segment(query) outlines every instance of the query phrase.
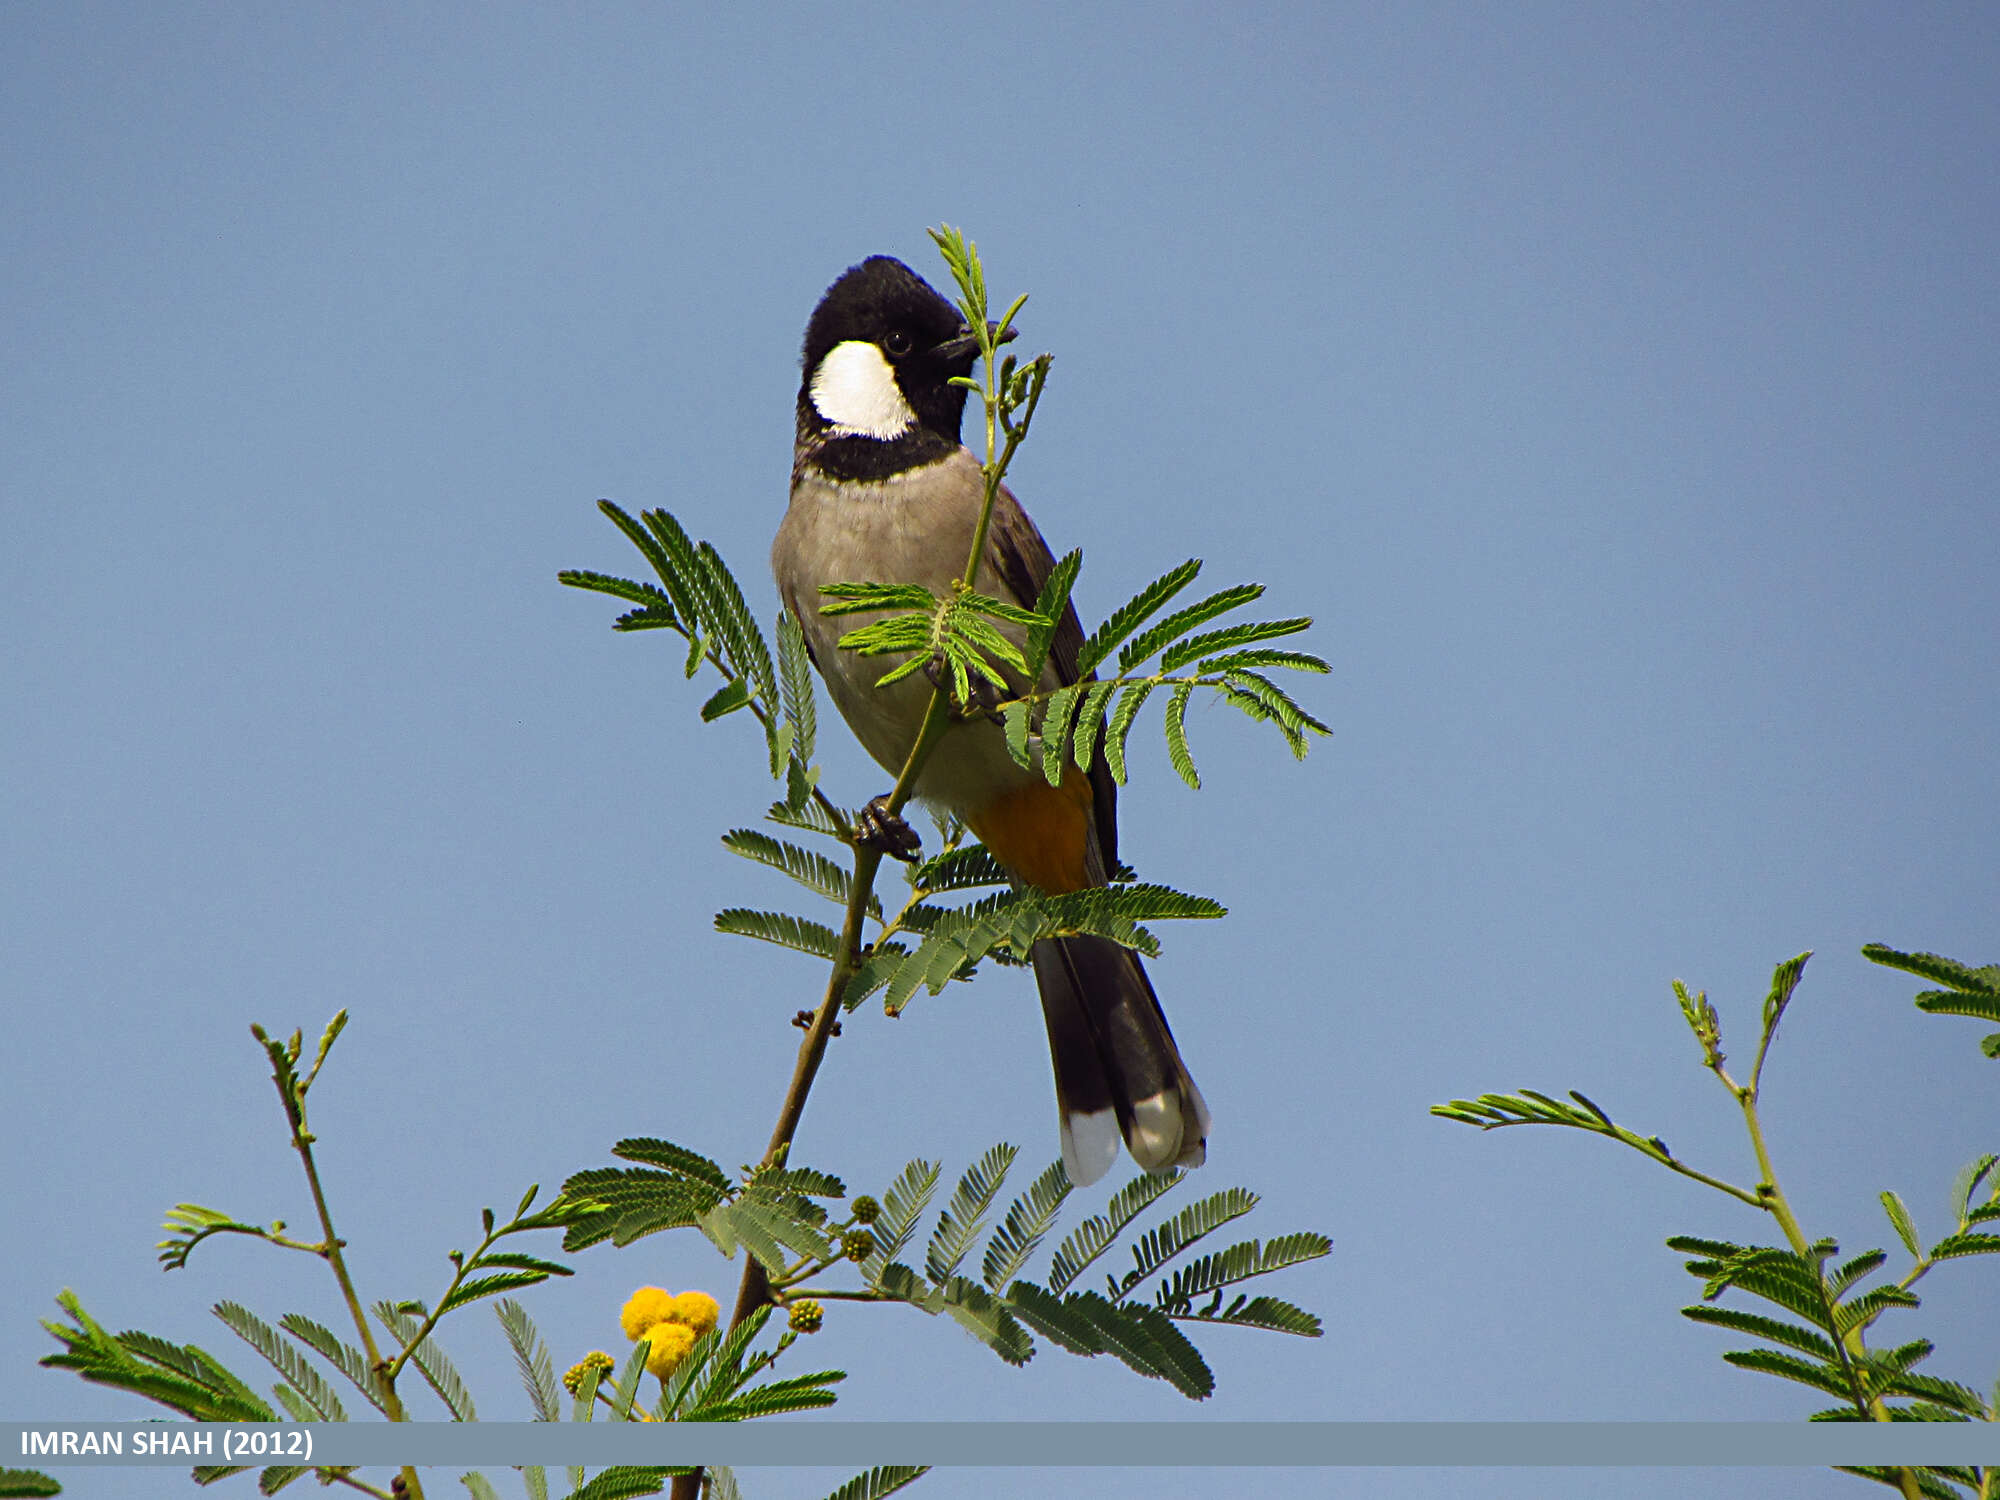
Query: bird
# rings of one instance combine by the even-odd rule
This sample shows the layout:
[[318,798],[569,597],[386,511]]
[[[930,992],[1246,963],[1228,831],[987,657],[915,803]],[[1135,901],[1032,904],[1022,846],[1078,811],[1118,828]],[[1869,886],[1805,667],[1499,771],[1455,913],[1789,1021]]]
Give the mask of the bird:
[[[811,315],[804,337],[789,504],[771,551],[776,584],[835,706],[866,751],[891,774],[901,772],[933,692],[924,672],[878,688],[884,661],[837,647],[844,631],[877,616],[828,617],[820,588],[837,583],[920,584],[944,598],[963,574],[985,491],[980,462],[959,440],[968,389],[951,381],[971,374],[981,342],[955,307],[899,259],[877,255],[849,268],[829,287]],[[1052,1057],[1063,1163],[1072,1182],[1083,1187],[1105,1175],[1123,1144],[1137,1165],[1153,1174],[1203,1163],[1210,1113],[1184,1062],[1139,955],[1105,938],[1085,935],[1043,939],[1031,951]],[[914,787],[915,798],[960,819],[1018,884],[1057,894],[1103,885],[1118,866],[1116,784],[1100,756],[1087,774],[1069,765],[1058,786],[1011,759],[997,715],[957,716],[935,745]],[[1055,563],[1050,547],[1011,491],[1000,487],[973,589],[1032,609]],[[1045,690],[1078,681],[1083,632],[1073,605],[1064,607],[1040,684]]]

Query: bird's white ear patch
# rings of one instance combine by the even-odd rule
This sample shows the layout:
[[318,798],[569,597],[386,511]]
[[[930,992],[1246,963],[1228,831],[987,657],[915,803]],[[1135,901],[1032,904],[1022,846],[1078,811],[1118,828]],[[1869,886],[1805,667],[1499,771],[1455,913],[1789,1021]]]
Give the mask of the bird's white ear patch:
[[823,357],[812,376],[808,390],[815,409],[842,435],[863,436],[880,440],[891,440],[908,430],[917,420],[895,379],[895,373],[880,349],[872,342],[851,339],[835,346]]

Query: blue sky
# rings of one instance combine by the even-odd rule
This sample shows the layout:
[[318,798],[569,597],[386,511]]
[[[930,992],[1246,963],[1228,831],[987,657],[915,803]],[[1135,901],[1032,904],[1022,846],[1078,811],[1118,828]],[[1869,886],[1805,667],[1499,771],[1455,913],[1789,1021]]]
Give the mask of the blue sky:
[[[954,1328],[879,1309],[832,1318],[814,1352],[853,1374],[838,1414],[857,1417],[1793,1419],[1812,1396],[1723,1366],[1724,1338],[1677,1315],[1694,1290],[1666,1236],[1763,1237],[1758,1216],[1596,1140],[1450,1126],[1427,1106],[1487,1089],[1574,1087],[1723,1176],[1754,1175],[1730,1100],[1700,1068],[1667,984],[1706,986],[1741,1057],[1775,962],[1817,950],[1767,1073],[1772,1150],[1808,1228],[1855,1248],[1892,1242],[1875,1195],[1894,1186],[1934,1233],[1952,1171],[1995,1143],[1993,1076],[1972,1023],[1919,1017],[1910,981],[1860,960],[1864,941],[1994,960],[2000,309],[2000,22],[1983,7],[930,7],[293,8],[15,4],[0,11],[0,453],[0,821],[6,1051],[0,1185],[19,1225],[0,1277],[0,1412],[130,1418],[139,1404],[35,1368],[54,1293],[71,1285],[103,1321],[228,1349],[210,1303],[336,1315],[318,1267],[243,1243],[162,1277],[151,1246],[176,1201],[304,1223],[307,1209],[248,1023],[312,1034],[341,1006],[354,1016],[316,1100],[328,1186],[370,1296],[433,1296],[479,1214],[655,1133],[735,1163],[761,1152],[818,979],[808,961],[711,932],[714,910],[790,896],[716,842],[771,798],[746,722],[706,726],[663,638],[613,636],[607,603],[557,587],[556,569],[639,565],[593,504],[666,505],[730,559],[768,620],[767,546],[783,510],[800,330],[825,284],[870,252],[941,274],[924,227],[963,224],[1056,370],[1015,487],[1058,550],[1082,546],[1087,618],[1188,555],[1218,584],[1253,577],[1335,665],[1304,692],[1335,733],[1302,765],[1227,712],[1190,715],[1204,791],[1182,787],[1149,737],[1122,805],[1128,859],[1233,908],[1227,922],[1171,932],[1155,980],[1217,1122],[1200,1188],[1253,1187],[1253,1234],[1320,1228],[1336,1251],[1276,1288],[1323,1315],[1327,1338],[1210,1337],[1219,1393],[1200,1408],[1115,1366],[1047,1352],[1013,1372]],[[959,1165],[1006,1138],[1031,1170],[1056,1151],[1044,1042],[1027,980],[1011,972],[846,1028],[809,1109],[798,1155],[873,1189],[916,1153]],[[529,1303],[564,1363],[616,1338],[616,1305],[638,1283],[730,1289],[737,1271],[688,1234],[589,1255]],[[1988,1386],[2000,1317],[1980,1263],[1941,1268],[1910,1328],[1939,1338],[1934,1371]],[[492,1416],[524,1416],[491,1319],[471,1312],[450,1340]],[[1621,1474],[1624,1493],[1820,1494],[1821,1474]],[[1474,1475],[1265,1475],[1270,1493],[1444,1494]],[[852,804],[884,785],[827,715],[827,785]],[[1603,1475],[1482,1473],[1493,1494],[1596,1494]],[[1162,1476],[1102,1474],[1099,1493],[1160,1493]],[[992,1477],[937,1475],[935,1494],[983,1493]],[[774,1472],[757,1495],[824,1493]]]

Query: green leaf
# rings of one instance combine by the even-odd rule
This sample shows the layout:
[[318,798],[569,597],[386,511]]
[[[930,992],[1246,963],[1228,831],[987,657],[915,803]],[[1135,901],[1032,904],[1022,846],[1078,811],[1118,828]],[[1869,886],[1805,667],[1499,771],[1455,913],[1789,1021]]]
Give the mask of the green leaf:
[[1948,1236],[1932,1247],[1929,1258],[1936,1260],[2000,1251],[2000,1236],[1977,1233],[1962,1233]]
[[1128,642],[1120,651],[1118,660],[1121,673],[1128,673],[1155,653],[1209,620],[1254,601],[1264,592],[1261,584],[1243,584],[1224,589],[1176,612]]
[[1087,673],[1103,661],[1142,624],[1197,576],[1203,563],[1197,559],[1191,559],[1148,585],[1121,607],[1093,633],[1081,649],[1078,664],[1079,675]]
[[386,1401],[379,1380],[361,1353],[343,1342],[323,1326],[300,1315],[290,1314],[280,1319],[280,1327],[326,1359],[353,1384],[370,1403],[386,1414]]
[[811,764],[816,744],[816,700],[812,669],[800,624],[789,610],[780,610],[777,628],[780,699],[785,721],[793,730],[791,753],[802,767]]
[[[735,829],[724,835],[721,842],[733,853],[776,870],[837,905],[845,906],[851,890],[851,873],[831,859],[755,830]],[[879,921],[883,915],[880,900],[871,896],[869,914]]]
[[[1904,1470],[1882,1466],[1842,1465],[1836,1467],[1838,1471],[1872,1480],[1899,1492],[1902,1487]],[[1931,1469],[1915,1468],[1906,1471],[1915,1476],[1920,1495],[1926,1500],[1966,1500],[1965,1495],[1933,1478]],[[1864,1420],[1858,1416],[1851,1416],[1847,1420]]]
[[754,1194],[787,1200],[798,1198],[801,1202],[808,1197],[844,1198],[846,1191],[843,1180],[832,1174],[808,1167],[767,1166],[759,1166],[751,1175],[746,1190]]
[[44,1321],[43,1326],[63,1347],[63,1352],[46,1356],[39,1362],[46,1367],[73,1369],[83,1380],[126,1390],[200,1421],[275,1421],[276,1413],[241,1381],[206,1352],[193,1345],[180,1346],[141,1332],[130,1331],[113,1336],[90,1318],[73,1292],[66,1290],[57,1297],[58,1306],[73,1319],[73,1326]]
[[725,1259],[733,1259],[737,1248],[741,1245],[766,1271],[782,1274],[788,1258],[782,1245],[755,1216],[739,1215],[735,1202],[724,1202],[702,1215],[696,1224]]
[[1029,629],[1023,649],[1025,679],[1031,684],[1040,680],[1056,630],[1069,603],[1070,595],[1082,561],[1081,550],[1073,550],[1054,564],[1037,598],[1034,612],[1038,619]]
[[1856,1327],[1865,1327],[1884,1311],[1892,1307],[1911,1308],[1919,1306],[1919,1298],[1898,1285],[1890,1284],[1868,1291],[1840,1305],[1836,1319],[1836,1325],[1842,1334]]
[[[1312,622],[1309,617],[1296,617],[1272,621],[1240,623],[1182,640],[1161,655],[1161,671],[1172,672],[1185,663],[1259,642],[1302,632],[1310,628]],[[1205,663],[1201,670],[1212,670]]]
[[[1046,623],[1038,611],[1023,608],[1015,604],[974,591],[969,590],[957,596],[955,603],[957,608],[974,614],[1028,627],[1032,629]],[[1025,671],[1026,660],[1024,656],[1016,659]]]
[[1187,744],[1184,722],[1186,709],[1192,689],[1192,684],[1183,683],[1175,687],[1168,703],[1165,716],[1165,732],[1170,761],[1176,771],[1191,789],[1200,789],[1200,781]]
[[1977,1420],[1992,1420],[1979,1393],[1966,1386],[1949,1380],[1907,1370],[1891,1383],[1890,1390],[1893,1394],[1922,1398],[1959,1415]]
[[982,1263],[982,1279],[987,1289],[996,1292],[1018,1275],[1055,1222],[1072,1186],[1061,1160],[1051,1164],[1009,1208],[1003,1220],[989,1240]]
[[840,583],[821,586],[820,592],[829,602],[821,605],[820,614],[836,616],[882,610],[906,610],[921,613],[928,632],[928,620],[939,608],[940,601],[927,587],[914,584]]
[[1788,1346],[1814,1356],[1830,1366],[1839,1365],[1840,1355],[1832,1341],[1816,1331],[1780,1320],[1729,1308],[1699,1304],[1681,1309],[1682,1314],[1691,1320],[1725,1328]]
[[812,785],[801,772],[801,787],[788,787],[788,800],[797,792],[797,799],[773,803],[766,813],[766,818],[777,824],[823,835],[845,844],[848,840],[848,831],[818,799],[812,796]]
[[1885,1212],[1899,1239],[1912,1256],[1921,1258],[1920,1240],[1912,1218],[1900,1197],[1892,1191],[1885,1191],[1880,1196]]
[[1279,649],[1257,648],[1233,652],[1208,659],[1200,665],[1203,675],[1257,668],[1279,667],[1318,674],[1330,673],[1330,665],[1320,657],[1306,653]]
[[843,1371],[826,1371],[768,1383],[748,1390],[729,1401],[691,1409],[684,1420],[709,1422],[750,1420],[759,1417],[827,1407],[836,1404],[837,1395],[827,1386],[846,1377]]
[[684,1147],[658,1138],[624,1138],[613,1147],[613,1155],[621,1159],[659,1168],[668,1173],[711,1188],[718,1192],[727,1191],[732,1185],[732,1180],[715,1161]]
[[1760,1350],[1728,1351],[1722,1356],[1725,1361],[1741,1368],[1756,1370],[1809,1385],[1838,1397],[1854,1399],[1855,1393],[1841,1370],[1775,1351]]
[[671,1379],[662,1400],[662,1409],[678,1420],[701,1408],[718,1406],[739,1391],[755,1371],[745,1367],[745,1355],[770,1318],[771,1307],[760,1307],[726,1332],[720,1327],[703,1337]]
[[1834,1312],[1827,1305],[1819,1281],[1786,1262],[1797,1260],[1790,1253],[1769,1249],[1747,1252],[1744,1259],[1711,1269],[1703,1295],[1711,1299],[1731,1286],[1785,1308],[1830,1333],[1836,1332]]
[[159,1258],[164,1270],[183,1269],[194,1247],[212,1235],[220,1233],[237,1233],[259,1238],[268,1238],[268,1231],[262,1227],[238,1221],[221,1212],[191,1203],[176,1204],[165,1218],[163,1226],[169,1237],[158,1242]]
[[1763,1007],[1763,1034],[1766,1041],[1774,1034],[1780,1019],[1800,981],[1804,967],[1811,956],[1810,952],[1800,954],[1778,965],[1774,971],[1772,985]]
[[990,1148],[981,1159],[966,1171],[934,1230],[926,1253],[926,1272],[932,1281],[942,1284],[957,1272],[1017,1154],[1017,1148],[1003,1141]]
[[700,716],[704,722],[712,722],[748,705],[751,700],[751,691],[747,679],[739,677],[730,680],[714,693],[701,707]]
[[1030,730],[1030,705],[1024,701],[1016,700],[1002,704],[1001,711],[1006,745],[1011,758],[1024,769],[1032,769],[1033,763],[1029,748]]
[[572,1492],[565,1500],[636,1500],[640,1497],[660,1494],[672,1476],[693,1471],[688,1467],[648,1466],[614,1466],[603,1470],[588,1482]]
[[1227,915],[1227,909],[1213,899],[1184,892],[1153,882],[1136,882],[1035,898],[1034,903],[1049,912],[1054,931],[1064,935],[1105,931],[1117,923],[1164,920],[1214,920]]
[[924,615],[898,615],[858,627],[841,635],[836,643],[839,648],[867,656],[895,653],[914,653],[916,660],[904,665],[896,675],[900,676],[921,667],[930,654],[934,636],[933,622]]
[[965,1277],[953,1275],[937,1288],[936,1308],[926,1303],[927,1310],[942,1311],[1007,1362],[1018,1367],[1032,1358],[1034,1351],[1032,1338],[1006,1305],[981,1286]]
[[779,699],[773,664],[761,630],[747,606],[736,579],[712,544],[702,541],[696,550],[708,595],[713,624],[729,647],[729,665],[736,676],[748,676],[754,685],[754,696],[766,706],[768,716],[775,721],[779,714]]
[[862,1272],[871,1285],[879,1286],[883,1270],[896,1259],[913,1235],[916,1224],[934,1195],[941,1173],[941,1163],[918,1159],[908,1162],[894,1183],[881,1195],[881,1214],[870,1228],[876,1243],[875,1252],[861,1265]]
[[635,1344],[607,1393],[610,1404],[610,1419],[621,1422],[627,1420],[635,1400],[640,1380],[645,1372],[645,1363],[650,1351],[647,1341],[642,1337]]
[[1175,1272],[1172,1278],[1155,1292],[1154,1303],[1171,1316],[1187,1314],[1195,1297],[1210,1295],[1229,1285],[1311,1259],[1321,1258],[1331,1253],[1331,1243],[1323,1234],[1300,1232],[1271,1239],[1267,1244],[1252,1239],[1197,1258]]
[[1875,963],[1909,972],[1964,992],[1990,994],[2000,998],[2000,965],[1973,967],[1930,953],[1921,952],[1909,953],[1872,943],[1863,947],[1862,954]]
[[1255,672],[1236,670],[1227,674],[1219,688],[1225,700],[1254,720],[1274,722],[1286,738],[1295,758],[1304,759],[1308,749],[1307,732],[1329,736],[1330,727],[1306,711],[1274,682]]
[[643,522],[632,517],[608,500],[600,500],[599,507],[649,560],[673,601],[673,606],[690,632],[699,629],[699,610],[691,576],[695,569],[693,545],[668,512],[642,512]]
[[248,1309],[229,1300],[215,1305],[212,1310],[220,1320],[269,1362],[289,1385],[294,1393],[314,1414],[309,1421],[345,1422],[348,1418],[337,1394],[321,1374],[272,1328]]
[[1259,1328],[1306,1337],[1322,1337],[1323,1331],[1319,1318],[1284,1300],[1269,1296],[1248,1297],[1238,1296],[1225,1308],[1177,1313],[1169,1312],[1167,1316],[1184,1321],[1226,1324]]
[[1142,680],[1131,684],[1124,689],[1111,713],[1104,737],[1104,755],[1115,780],[1121,785],[1126,784],[1126,743],[1138,711],[1157,684],[1150,680]]
[[1069,1351],[1088,1355],[1108,1351],[1142,1375],[1167,1381],[1192,1399],[1203,1399],[1213,1391],[1213,1376],[1193,1346],[1165,1315],[1149,1305],[1115,1304],[1095,1292],[1069,1293],[1059,1299],[1031,1283],[1018,1280],[1009,1290],[1008,1299],[1018,1317]]
[[[477,1420],[472,1397],[452,1363],[434,1339],[427,1335],[416,1342],[410,1360],[450,1412],[454,1421],[469,1422]],[[423,1319],[404,1309],[409,1306],[421,1307],[421,1304],[395,1304],[381,1300],[374,1305],[374,1313],[407,1349],[421,1330]]]
[[925,1280],[909,1267],[899,1262],[889,1262],[874,1279],[875,1290],[885,1298],[905,1302],[933,1316],[943,1309],[943,1291]]
[[1865,1252],[1827,1274],[1826,1285],[1827,1295],[1837,1300],[1854,1284],[1886,1263],[1887,1257],[1885,1252],[1878,1249]]
[[1864,1386],[1867,1397],[1873,1399],[1889,1391],[1898,1380],[1905,1377],[1911,1367],[1927,1358],[1935,1349],[1928,1339],[1917,1339],[1890,1349],[1868,1352],[1854,1362],[1864,1377]]
[[549,1279],[550,1273],[543,1271],[509,1271],[489,1276],[470,1278],[462,1282],[449,1293],[440,1305],[440,1312],[444,1313],[483,1298],[536,1285]]
[[[797,1254],[827,1260],[835,1258],[835,1246],[808,1217],[789,1210],[790,1205],[784,1200],[754,1193],[746,1193],[731,1205],[740,1229],[745,1219],[752,1219],[769,1237]],[[771,1269],[782,1272],[785,1268],[782,1257]],[[751,1236],[745,1234],[745,1243],[753,1243]]]
[[878,1466],[846,1483],[827,1496],[824,1500],[879,1500],[907,1486],[929,1471],[929,1466]]
[[1950,1199],[1960,1206],[1960,1216],[1971,1223],[1992,1215],[1982,1211],[1974,1213],[1972,1200],[2000,1160],[1994,1154],[1985,1154],[1971,1162],[1955,1176]]
[[929,894],[991,886],[1009,885],[1007,872],[983,845],[974,845],[948,850],[908,870],[908,879],[912,888]]
[[61,1486],[54,1478],[38,1471],[0,1467],[0,1496],[18,1497],[22,1500],[38,1500],[42,1497],[51,1497],[61,1494]]
[[1073,684],[1055,691],[1048,702],[1042,728],[1041,751],[1041,769],[1049,785],[1059,786],[1063,778],[1072,719],[1083,690],[1081,685]]
[[1063,1242],[1051,1260],[1049,1290],[1059,1294],[1108,1249],[1134,1217],[1180,1182],[1186,1174],[1177,1169],[1163,1174],[1143,1174],[1130,1180],[1113,1195],[1103,1215],[1086,1218]]
[[842,1002],[845,1010],[852,1011],[872,995],[884,987],[909,954],[908,946],[893,939],[876,943],[861,961],[849,983]]
[[1073,758],[1077,766],[1086,773],[1090,770],[1098,736],[1104,725],[1103,719],[1105,704],[1118,685],[1114,680],[1090,682],[1076,714]]
[[516,1252],[489,1252],[479,1256],[473,1264],[473,1268],[482,1270],[503,1268],[536,1271],[544,1277],[572,1275],[573,1269],[559,1263]]
[[1251,1212],[1258,1201],[1256,1195],[1236,1186],[1209,1196],[1185,1208],[1171,1220],[1144,1233],[1133,1247],[1134,1267],[1114,1282],[1113,1301],[1122,1300],[1132,1289],[1192,1245],[1224,1224]]
[[1944,991],[1925,991],[1915,997],[1915,1006],[1928,1014],[1960,1015],[1992,1022],[2000,1022],[2000,997]]
[[516,1368],[535,1414],[536,1422],[557,1422],[561,1420],[562,1399],[550,1352],[525,1309],[515,1300],[503,1298],[494,1307],[514,1358]]
[[574,1252],[607,1239],[625,1245],[649,1233],[693,1225],[724,1196],[708,1184],[657,1171],[598,1168],[575,1173],[564,1183],[564,1194],[601,1205],[598,1211],[574,1224],[565,1232],[564,1249]]
[[840,944],[839,935],[825,925],[782,913],[761,912],[740,908],[727,908],[714,918],[717,931],[750,937],[807,953],[831,961],[838,955]]

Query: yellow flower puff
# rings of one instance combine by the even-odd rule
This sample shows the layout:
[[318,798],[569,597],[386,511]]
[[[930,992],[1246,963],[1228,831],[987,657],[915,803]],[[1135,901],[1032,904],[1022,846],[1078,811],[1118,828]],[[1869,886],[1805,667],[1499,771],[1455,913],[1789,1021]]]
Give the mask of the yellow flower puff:
[[620,1316],[621,1328],[628,1340],[636,1342],[653,1326],[672,1317],[676,1298],[661,1287],[640,1287],[625,1303]]
[[698,1339],[693,1329],[681,1324],[661,1321],[645,1331],[642,1336],[650,1343],[646,1364],[648,1371],[663,1380],[683,1361]]
[[717,1326],[720,1310],[717,1300],[703,1291],[686,1291],[673,1298],[672,1310],[666,1316],[667,1320],[691,1328],[697,1336],[705,1335]]

